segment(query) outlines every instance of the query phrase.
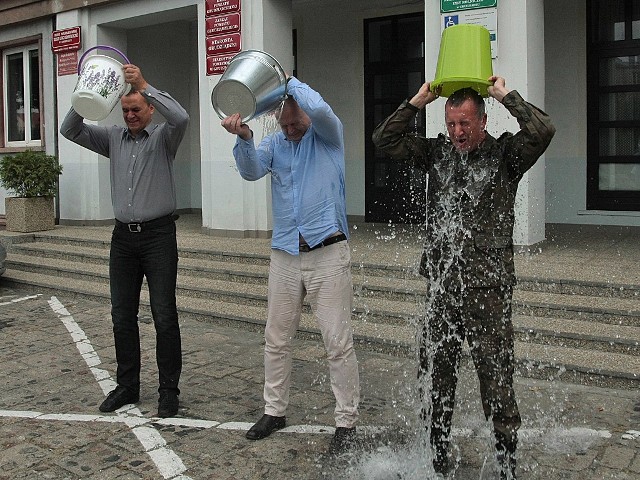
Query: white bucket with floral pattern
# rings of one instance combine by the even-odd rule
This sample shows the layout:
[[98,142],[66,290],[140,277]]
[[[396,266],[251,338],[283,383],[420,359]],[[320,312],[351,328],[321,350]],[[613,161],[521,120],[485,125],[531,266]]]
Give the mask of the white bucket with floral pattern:
[[130,63],[126,56],[114,47],[100,45],[88,49],[79,60],[78,69],[78,80],[70,101],[75,111],[85,119],[96,121],[105,119],[111,112],[122,96],[129,92],[131,85],[124,81],[123,65],[113,58],[105,55],[94,55],[87,57],[84,63],[85,57],[91,50],[100,49],[108,49],[116,51],[125,59],[126,63]]

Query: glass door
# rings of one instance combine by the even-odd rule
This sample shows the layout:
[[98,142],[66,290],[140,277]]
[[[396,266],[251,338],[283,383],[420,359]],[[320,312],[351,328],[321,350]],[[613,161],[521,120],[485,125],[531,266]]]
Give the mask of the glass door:
[[[365,20],[365,176],[365,221],[383,223],[421,223],[425,221],[426,179],[424,172],[409,167],[403,162],[392,159],[374,147],[371,136],[376,126],[396,109],[404,99],[413,96],[424,82],[424,13],[414,14]],[[425,131],[425,113],[423,109],[409,129],[424,135]]]

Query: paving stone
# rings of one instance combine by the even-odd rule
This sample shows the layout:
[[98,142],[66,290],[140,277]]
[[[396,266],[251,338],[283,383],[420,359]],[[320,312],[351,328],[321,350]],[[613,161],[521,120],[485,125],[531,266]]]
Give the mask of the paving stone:
[[619,468],[625,469],[629,466],[635,457],[636,451],[634,448],[618,446],[608,446],[605,450],[600,462],[603,466],[612,468],[621,469]]
[[[358,350],[362,396],[358,437],[360,446],[352,456],[332,457],[326,453],[331,438],[334,402],[322,345],[312,340],[296,339],[291,405],[287,413],[288,425],[324,428],[324,433],[299,433],[277,432],[265,440],[250,441],[245,438],[246,426],[225,430],[216,423],[240,422],[249,426],[262,415],[263,335],[190,320],[182,322],[185,352],[180,411],[173,424],[156,420],[157,390],[153,325],[142,324],[143,360],[141,398],[136,410],[126,414],[101,414],[96,408],[105,396],[45,297],[0,307],[0,318],[28,318],[33,328],[26,329],[18,322],[5,321],[0,328],[5,336],[12,339],[11,348],[0,350],[0,387],[0,479],[162,479],[161,468],[170,469],[170,457],[185,466],[180,475],[194,479],[245,479],[261,478],[325,480],[398,480],[391,472],[414,470],[424,472],[427,456],[420,439],[425,427],[419,423],[414,359]],[[518,462],[519,478],[547,480],[568,479],[637,478],[640,471],[640,440],[621,440],[622,433],[638,428],[633,412],[639,400],[636,392],[516,377],[516,393],[523,417]],[[477,479],[493,456],[491,436],[480,405],[477,378],[473,369],[465,365],[461,370],[454,420],[454,446],[459,458],[455,480]],[[87,300],[67,299],[61,294],[59,299],[86,334],[108,375],[115,376],[113,345],[108,309]],[[154,432],[146,441],[161,443],[153,447],[143,444],[131,428],[135,422],[144,422],[143,431]],[[41,417],[37,413],[72,415],[77,419]],[[0,294],[31,294],[35,291],[5,291],[0,285]],[[45,331],[58,332],[53,336],[41,335]],[[187,422],[204,422],[202,427]]]

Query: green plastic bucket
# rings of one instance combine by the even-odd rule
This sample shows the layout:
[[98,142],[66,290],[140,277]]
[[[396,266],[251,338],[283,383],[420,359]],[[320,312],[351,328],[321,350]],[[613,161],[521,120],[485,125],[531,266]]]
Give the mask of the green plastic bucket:
[[435,78],[430,85],[430,90],[446,98],[459,89],[470,87],[477,91],[484,97],[488,96],[487,87],[492,84],[487,79],[493,75],[491,54],[490,35],[489,31],[480,25],[460,24],[446,28],[442,34],[439,54]]

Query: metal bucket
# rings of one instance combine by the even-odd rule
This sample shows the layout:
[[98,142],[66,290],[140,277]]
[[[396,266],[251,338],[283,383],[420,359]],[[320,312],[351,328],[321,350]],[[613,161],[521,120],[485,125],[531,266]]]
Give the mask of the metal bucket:
[[85,58],[90,51],[97,49],[109,49],[115,51],[125,59],[126,63],[130,63],[126,56],[114,47],[99,45],[87,50],[81,57],[78,64],[78,80],[71,98],[72,106],[77,113],[86,119],[96,121],[105,119],[113,109],[123,95],[127,94],[132,86],[124,81],[123,65],[111,57],[103,55],[91,55],[83,65]]
[[212,91],[211,100],[214,109],[222,120],[232,114],[239,113],[243,122],[247,121],[274,110],[281,106],[286,96],[286,74],[276,59],[267,53],[257,50],[247,50],[239,53],[231,59],[225,71]]

